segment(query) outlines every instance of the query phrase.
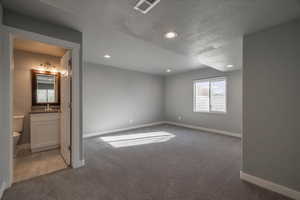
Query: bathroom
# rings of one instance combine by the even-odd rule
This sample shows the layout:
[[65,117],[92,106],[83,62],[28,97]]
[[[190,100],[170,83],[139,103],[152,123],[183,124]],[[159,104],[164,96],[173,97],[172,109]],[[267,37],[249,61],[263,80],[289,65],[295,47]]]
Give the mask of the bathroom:
[[70,88],[71,82],[70,73],[72,65],[71,60],[71,54],[69,50],[48,44],[16,37],[14,41],[13,59],[14,63],[13,80],[13,133],[14,169],[13,171],[14,183],[51,173],[68,168],[70,164],[71,151],[70,148],[71,121],[70,116],[71,110],[70,106],[71,98],[71,93]]

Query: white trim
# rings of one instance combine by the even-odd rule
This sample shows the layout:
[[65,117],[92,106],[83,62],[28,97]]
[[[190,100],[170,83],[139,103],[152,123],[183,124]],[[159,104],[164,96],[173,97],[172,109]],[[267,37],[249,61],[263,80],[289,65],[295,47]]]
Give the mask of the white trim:
[[118,132],[131,130],[145,127],[153,126],[158,125],[165,124],[165,122],[164,121],[160,121],[158,122],[157,122],[145,124],[134,126],[129,127],[125,128],[115,129],[111,130],[101,131],[91,133],[87,133],[82,137],[86,138],[90,138],[99,136],[107,134],[114,133]]
[[166,124],[174,125],[189,128],[199,130],[215,133],[233,137],[240,138],[242,137],[241,134],[237,133],[233,133],[226,131],[221,130],[213,129],[197,126],[180,123],[168,121],[161,121],[157,122],[145,124],[123,128],[110,130],[93,132],[89,133],[85,133],[83,137],[84,139],[91,138],[107,134],[131,130],[146,127],[157,125]]
[[52,142],[50,143],[49,143],[45,145],[46,144],[41,144],[34,147],[31,147],[31,151],[34,153],[35,153],[48,150],[56,149],[60,147],[60,145],[58,144],[53,144],[53,142]]
[[300,192],[289,188],[285,186],[277,184],[261,178],[254,176],[248,174],[241,171],[240,172],[240,179],[256,185],[261,187],[272,191],[278,193],[296,200],[300,200]]
[[13,157],[14,159],[13,148],[14,148],[13,141],[12,128],[13,130],[13,73],[14,69],[13,50],[13,36],[8,32],[4,31],[4,50],[3,48],[4,56],[4,67],[7,67],[7,75],[8,79],[7,84],[9,84],[9,90],[8,88],[9,94],[9,101],[8,112],[9,122],[8,127],[9,131],[6,133],[8,134],[7,141],[9,145],[9,149],[7,151],[9,157],[8,170],[8,180],[5,181],[6,187],[10,187],[12,185],[13,179]]
[[7,186],[5,182],[2,182],[1,186],[0,187],[0,199],[1,199],[3,195],[5,190],[6,190]]
[[79,168],[84,166],[85,164],[85,160],[79,160],[77,161],[73,163],[72,162],[72,167],[75,168]]
[[164,122],[167,124],[168,124],[184,127],[193,129],[205,131],[219,134],[229,136],[238,138],[242,138],[242,134],[238,133],[234,133],[227,131],[214,129],[208,128],[197,126],[186,124],[174,122],[168,121]]

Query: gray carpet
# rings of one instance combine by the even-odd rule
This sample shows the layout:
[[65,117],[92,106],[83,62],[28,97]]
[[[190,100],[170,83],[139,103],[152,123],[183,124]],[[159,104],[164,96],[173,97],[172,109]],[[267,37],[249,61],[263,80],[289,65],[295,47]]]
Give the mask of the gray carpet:
[[[124,200],[287,200],[287,198],[241,181],[239,175],[241,160],[241,148],[239,139],[172,126],[163,125],[115,134],[110,136],[127,135],[123,137],[110,137],[89,139],[85,141],[85,154],[86,166],[77,170],[70,169],[39,177],[13,185],[10,189],[5,192],[3,199],[8,200],[18,199],[27,200]],[[139,134],[146,133],[148,135],[134,135],[128,136],[128,134]]]

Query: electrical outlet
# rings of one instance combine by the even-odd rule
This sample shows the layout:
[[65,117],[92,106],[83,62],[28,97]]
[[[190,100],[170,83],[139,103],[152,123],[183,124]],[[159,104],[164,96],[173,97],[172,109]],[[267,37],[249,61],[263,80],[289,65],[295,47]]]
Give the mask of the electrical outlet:
[[182,116],[178,116],[178,120],[181,121],[182,120]]
[[133,119],[130,119],[129,122],[131,124],[134,122]]

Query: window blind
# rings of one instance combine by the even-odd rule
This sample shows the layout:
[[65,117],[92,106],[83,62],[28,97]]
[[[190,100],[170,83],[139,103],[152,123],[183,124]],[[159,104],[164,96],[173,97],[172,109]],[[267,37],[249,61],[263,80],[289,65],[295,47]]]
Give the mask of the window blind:
[[226,112],[227,109],[226,104],[226,79],[223,77],[219,77],[221,78],[216,78],[203,80],[199,80],[194,82],[194,112]]

